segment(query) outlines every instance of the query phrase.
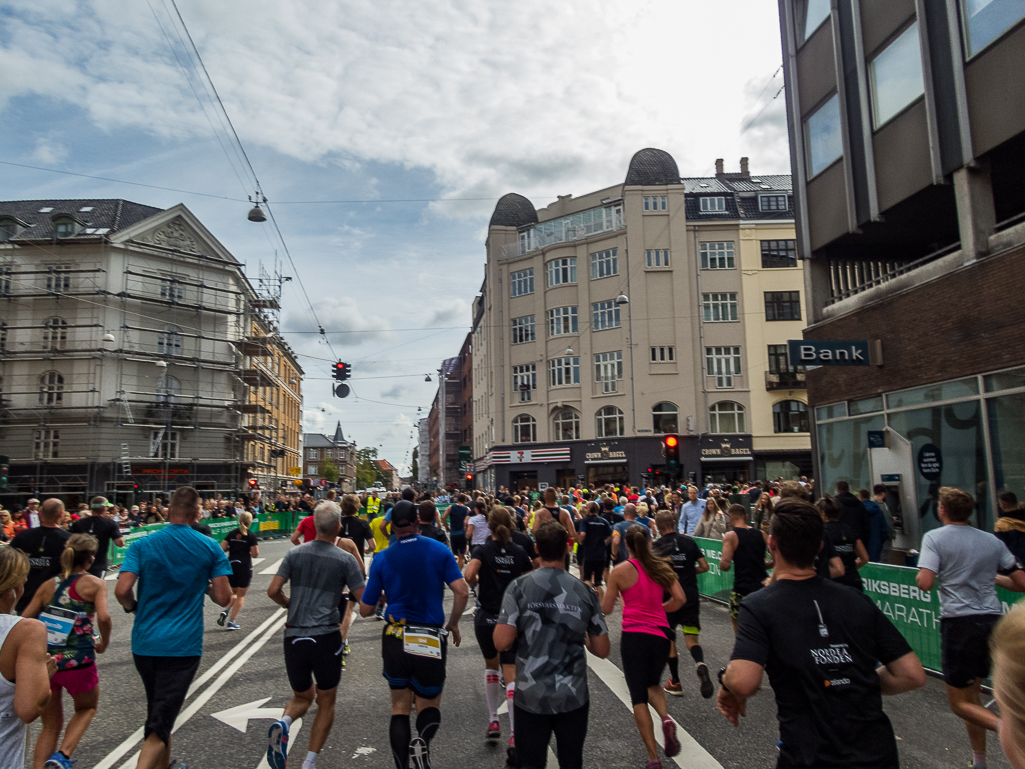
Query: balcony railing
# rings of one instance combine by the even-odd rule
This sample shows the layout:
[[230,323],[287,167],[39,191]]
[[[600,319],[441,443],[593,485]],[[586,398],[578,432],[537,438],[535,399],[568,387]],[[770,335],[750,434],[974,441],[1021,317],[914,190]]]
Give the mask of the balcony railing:
[[766,371],[765,374],[765,385],[767,391],[798,389],[806,389],[806,376],[805,372],[784,372],[774,373]]
[[579,241],[600,234],[626,229],[625,219],[621,215],[612,218],[611,222],[605,224],[599,228],[597,225],[568,225],[561,227],[550,233],[541,233],[535,230],[522,233],[518,242],[503,245],[501,249],[502,259],[526,254],[559,243]]

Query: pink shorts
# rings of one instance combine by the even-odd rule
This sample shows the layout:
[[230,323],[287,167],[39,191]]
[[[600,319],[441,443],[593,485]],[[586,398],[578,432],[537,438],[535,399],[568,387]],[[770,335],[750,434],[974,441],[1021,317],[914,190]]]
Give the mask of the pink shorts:
[[98,684],[98,674],[96,665],[92,664],[85,667],[59,671],[50,679],[51,692],[58,691],[63,688],[73,697],[93,690]]

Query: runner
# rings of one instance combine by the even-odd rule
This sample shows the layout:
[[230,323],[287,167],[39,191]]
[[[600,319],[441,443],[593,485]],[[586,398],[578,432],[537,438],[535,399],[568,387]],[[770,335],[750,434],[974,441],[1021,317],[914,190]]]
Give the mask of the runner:
[[225,626],[229,631],[242,629],[236,620],[244,604],[253,577],[253,559],[259,556],[258,540],[250,530],[253,518],[252,513],[244,512],[238,516],[238,528],[230,532],[221,543],[221,547],[228,556],[232,571],[228,581],[233,593],[230,604],[220,614],[217,621],[218,626]]
[[685,605],[676,611],[666,615],[671,635],[668,663],[670,672],[670,681],[663,687],[667,694],[682,696],[682,684],[679,678],[676,628],[681,626],[685,645],[695,664],[695,671],[700,683],[700,694],[708,700],[715,692],[699,641],[700,623],[700,602],[696,575],[706,573],[710,566],[694,539],[675,531],[675,516],[666,509],[655,515],[655,523],[660,537],[652,545],[653,552],[669,561],[675,572],[686,599]]
[[438,514],[434,502],[430,500],[426,500],[418,503],[419,531],[420,535],[439,542],[449,549],[449,541],[443,529],[436,525],[438,518]]
[[107,568],[109,551],[111,541],[119,548],[124,548],[125,541],[118,524],[106,515],[113,506],[102,496],[96,496],[91,501],[89,506],[91,514],[76,521],[70,528],[71,534],[87,534],[97,538],[97,550],[93,564],[89,567],[89,573],[98,578],[103,578]]
[[516,687],[511,718],[518,726],[515,748],[519,766],[525,769],[539,769],[546,765],[548,744],[554,731],[560,769],[580,769],[588,725],[589,699],[585,648],[599,658],[606,658],[611,650],[608,633],[596,593],[564,570],[565,557],[571,546],[571,536],[558,522],[547,521],[534,532],[540,559],[540,568],[513,581],[506,590],[493,639],[499,653],[516,648]]
[[466,506],[467,498],[465,494],[460,494],[457,498],[457,503],[449,506],[446,511],[444,516],[448,525],[451,539],[451,550],[456,557],[460,570],[464,567],[466,560],[467,541],[465,528],[466,520],[469,516],[470,512]]
[[[169,505],[169,526],[132,542],[122,566],[114,595],[127,613],[136,613],[132,634],[132,649],[135,665],[144,685],[147,699],[147,715],[144,727],[144,742],[136,769],[164,769],[170,765],[171,731],[202,657],[204,596],[209,595],[214,602],[223,607],[230,603],[231,593],[228,577],[232,571],[225,554],[215,542],[193,530],[190,524],[199,520],[201,499],[194,487],[182,486],[174,492]],[[138,582],[138,599],[134,596]]]
[[[458,625],[469,596],[469,590],[450,551],[435,541],[419,536],[417,511],[413,503],[402,499],[391,510],[392,527],[397,537],[396,544],[374,558],[365,595],[371,603],[361,601],[360,614],[367,617],[374,613],[378,598],[384,593],[388,601],[388,620],[382,636],[383,675],[391,688],[392,713],[389,733],[392,752],[397,768],[430,769],[429,746],[441,723],[440,700],[444,684],[448,633],[457,647],[461,639]],[[453,592],[453,609],[447,624],[442,628],[445,621],[442,602],[443,590],[446,583]],[[411,739],[410,713],[415,700],[417,714],[416,725],[418,736]]]
[[[650,534],[638,524],[634,524],[624,533],[629,558],[616,566],[610,575],[608,589],[601,603],[602,611],[607,615],[611,614],[621,593],[623,600],[622,632],[620,646],[623,669],[630,695],[635,721],[648,753],[647,769],[661,769],[649,706],[653,707],[661,718],[665,755],[671,758],[680,752],[681,747],[676,735],[676,724],[668,714],[665,692],[661,684],[662,673],[666,666],[670,649],[670,632],[666,616],[684,607],[687,600],[677,575],[667,560],[653,554],[649,542]],[[662,602],[667,592],[670,598]]]
[[613,530],[608,521],[599,515],[600,508],[597,502],[588,502],[586,508],[586,515],[578,524],[577,542],[579,543],[578,558],[580,562],[583,581],[595,589],[600,601],[604,594],[603,575],[606,567],[608,548],[612,540]]
[[[351,541],[358,555],[358,562],[364,577],[366,573],[364,555],[375,553],[375,542],[370,526],[364,521],[358,517],[360,506],[359,498],[354,494],[345,494],[341,502],[341,510],[342,514],[340,535],[342,539]],[[349,590],[341,628],[343,643],[343,655],[348,655],[351,651],[348,634],[354,619],[354,610],[359,599]],[[343,659],[343,668],[346,661]]]
[[[500,735],[498,709],[501,696],[501,678],[505,683],[505,698],[509,707],[510,733],[507,749],[508,762],[516,767],[513,706],[516,657],[514,648],[499,653],[494,646],[493,633],[497,623],[505,590],[512,581],[533,568],[530,558],[522,548],[512,542],[511,534],[515,524],[508,508],[495,507],[490,514],[489,525],[492,536],[485,544],[476,550],[465,572],[465,580],[472,589],[480,582],[478,597],[480,606],[475,615],[474,624],[478,645],[485,659],[485,694],[489,717],[487,739],[497,739]],[[498,669],[501,662],[501,676]]]
[[[623,509],[624,520],[614,525],[611,543],[613,561],[618,565],[626,561],[629,557],[626,542],[625,534],[632,525],[638,525],[636,519],[636,505],[629,502]],[[650,541],[650,529],[642,526],[643,530]]]
[[296,546],[302,543],[307,543],[313,541],[317,538],[317,532],[315,526],[315,522],[312,513],[301,520],[290,538],[291,543]]
[[[930,591],[938,581],[941,613],[941,659],[951,711],[965,722],[972,748],[974,769],[984,769],[986,765],[986,730],[997,731],[999,718],[982,705],[980,699],[980,685],[990,672],[989,640],[993,627],[1001,619],[1002,607],[994,587],[999,569],[1010,569],[1017,560],[996,536],[972,527],[968,521],[975,509],[974,500],[967,492],[951,487],[942,487],[938,495],[938,516],[943,526],[928,532],[923,537],[916,584],[920,590]],[[1017,591],[1025,593],[1025,573],[1020,567],[1006,577]]]
[[[271,725],[268,734],[267,762],[272,769],[286,769],[289,728],[295,720],[303,717],[316,699],[317,713],[310,731],[309,747],[302,769],[312,769],[333,725],[337,688],[341,677],[342,639],[339,608],[346,586],[357,599],[363,595],[364,581],[357,559],[335,545],[341,525],[341,513],[337,504],[327,499],[317,504],[313,514],[317,535],[316,539],[292,550],[286,555],[267,589],[268,598],[289,611],[284,634],[284,659],[292,696],[285,707],[283,718]],[[291,583],[289,596],[282,591],[286,583]]]
[[473,552],[475,548],[483,545],[490,538],[490,531],[487,524],[487,516],[488,508],[487,503],[483,500],[479,499],[475,502],[474,509],[474,515],[470,517],[466,523],[466,535],[469,542],[470,552],[470,558],[473,558]]
[[[78,533],[70,537],[62,554],[60,576],[41,585],[25,613],[29,617],[42,617],[50,638],[48,652],[56,663],[57,671],[50,680],[51,699],[42,714],[42,729],[35,746],[33,766],[49,769],[72,769],[71,756],[96,714],[99,698],[99,685],[95,655],[105,651],[110,641],[112,623],[107,604],[107,583],[92,574],[90,568],[96,559],[98,542],[94,536]],[[65,688],[74,701],[74,712],[58,751],[57,745],[63,725],[62,692]],[[100,638],[94,642],[93,621],[99,626]]]
[[719,565],[722,571],[727,572],[735,565],[733,586],[730,593],[729,611],[735,635],[737,633],[739,609],[744,597],[760,589],[768,576],[765,561],[768,534],[751,528],[747,522],[747,512],[743,505],[737,504],[729,507],[732,529],[723,537],[722,554]]
[[829,541],[844,567],[844,573],[834,578],[837,582],[854,588],[859,591],[863,590],[862,580],[858,572],[869,560],[865,546],[848,525],[841,522],[841,507],[835,499],[825,494],[816,504],[824,518],[824,538]]
[[[543,523],[550,520],[559,522],[570,533],[571,539],[575,540],[576,528],[571,514],[566,510],[556,506],[557,493],[554,488],[550,487],[544,491],[544,506],[537,513],[532,524],[532,534]],[[569,553],[566,557],[566,568],[569,569]]]
[[[391,523],[383,516],[379,516],[372,519],[369,525],[374,538],[374,544],[375,548],[374,553],[375,560],[390,546],[391,530]],[[384,620],[384,610],[387,604],[383,596],[378,603],[375,615],[376,620]],[[386,513],[390,516],[391,507],[389,507]]]
[[1025,769],[1025,626],[1025,605],[1019,605],[1013,607],[997,625],[992,635],[993,669],[993,690],[1001,715],[1000,729],[999,733],[1004,752],[1014,769]]
[[61,500],[54,498],[48,498],[36,514],[39,523],[36,527],[19,532],[11,542],[10,546],[20,550],[28,555],[31,566],[24,590],[16,605],[16,611],[21,614],[29,604],[40,585],[60,574],[60,559],[70,534],[59,527],[64,515],[64,506]]
[[896,768],[899,764],[896,740],[889,720],[883,711],[881,695],[893,695],[925,686],[925,672],[906,640],[868,597],[815,575],[813,563],[822,541],[823,520],[816,507],[800,499],[783,499],[775,508],[770,525],[769,549],[774,559],[776,582],[748,596],[740,606],[739,630],[729,666],[719,672],[718,710],[736,727],[745,713],[747,700],[759,690],[765,672],[775,694],[779,727],[779,768],[812,767],[819,769],[838,769],[850,767]]

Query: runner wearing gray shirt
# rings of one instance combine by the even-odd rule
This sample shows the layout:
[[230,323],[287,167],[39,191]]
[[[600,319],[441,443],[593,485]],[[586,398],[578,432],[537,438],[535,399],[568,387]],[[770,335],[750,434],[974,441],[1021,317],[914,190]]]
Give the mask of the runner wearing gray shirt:
[[[287,554],[268,588],[268,597],[289,611],[284,634],[285,665],[293,695],[284,711],[284,716],[270,727],[267,760],[272,769],[285,769],[288,746],[288,731],[293,721],[304,716],[315,698],[318,710],[311,730],[309,750],[302,769],[314,769],[316,757],[322,748],[333,724],[336,694],[341,675],[342,643],[339,606],[346,586],[357,600],[362,596],[365,583],[356,558],[334,545],[342,523],[340,509],[334,502],[325,500],[318,504],[313,514],[317,538],[293,549]],[[283,592],[285,582],[291,582],[290,595]]]

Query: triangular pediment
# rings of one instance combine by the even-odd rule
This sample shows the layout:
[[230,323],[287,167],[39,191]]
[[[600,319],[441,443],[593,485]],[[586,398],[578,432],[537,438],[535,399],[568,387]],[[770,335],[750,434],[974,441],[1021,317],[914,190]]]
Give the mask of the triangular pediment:
[[172,249],[185,253],[200,255],[222,259],[233,264],[239,264],[236,259],[184,205],[179,204],[119,232],[111,238],[112,242],[148,244],[162,248]]

